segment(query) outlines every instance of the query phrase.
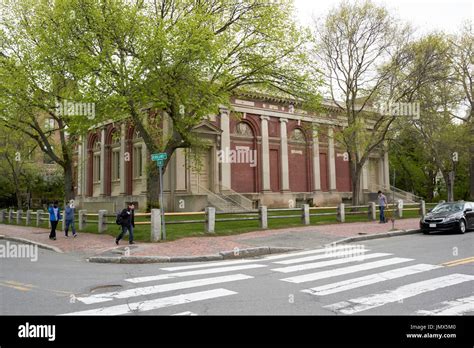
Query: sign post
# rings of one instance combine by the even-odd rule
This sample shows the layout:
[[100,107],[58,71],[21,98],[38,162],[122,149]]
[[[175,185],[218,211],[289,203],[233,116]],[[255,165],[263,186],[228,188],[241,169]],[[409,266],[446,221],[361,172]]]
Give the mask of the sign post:
[[156,161],[159,169],[159,174],[160,196],[160,209],[161,213],[162,233],[162,240],[166,240],[165,214],[163,201],[163,170],[164,162],[167,158],[167,153],[158,153],[156,154],[152,154],[151,157],[152,161]]

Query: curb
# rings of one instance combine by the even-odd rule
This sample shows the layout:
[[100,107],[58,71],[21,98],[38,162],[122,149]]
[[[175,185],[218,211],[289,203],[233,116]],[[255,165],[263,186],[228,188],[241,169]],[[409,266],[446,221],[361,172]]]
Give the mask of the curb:
[[23,243],[26,244],[32,245],[36,245],[40,248],[52,251],[59,253],[64,253],[60,248],[52,246],[38,242],[22,238],[17,237],[13,237],[2,235],[0,235],[0,239]]
[[230,259],[235,259],[279,253],[283,253],[300,250],[303,250],[299,248],[283,247],[254,247],[256,248],[237,249],[230,251],[223,251],[218,254],[208,255],[186,256],[173,256],[169,257],[165,256],[120,256],[116,257],[110,256],[99,256],[89,257],[86,261],[96,263],[136,264],[159,263],[190,262],[216,261]]
[[349,243],[354,242],[368,240],[385,238],[392,237],[421,233],[421,230],[417,229],[412,229],[408,230],[399,230],[368,235],[349,237],[324,245],[327,246],[331,246],[339,244]]

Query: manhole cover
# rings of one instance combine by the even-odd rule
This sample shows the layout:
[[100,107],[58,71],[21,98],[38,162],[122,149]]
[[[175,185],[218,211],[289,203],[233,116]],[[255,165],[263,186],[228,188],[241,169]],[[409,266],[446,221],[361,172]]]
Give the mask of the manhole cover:
[[92,293],[103,292],[116,291],[121,289],[122,287],[122,285],[100,285],[102,286],[97,286],[91,289],[90,292]]

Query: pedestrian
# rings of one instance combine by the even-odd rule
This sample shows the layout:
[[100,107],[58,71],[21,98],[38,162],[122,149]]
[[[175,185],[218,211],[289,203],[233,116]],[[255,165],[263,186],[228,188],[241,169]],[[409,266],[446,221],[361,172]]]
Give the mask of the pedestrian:
[[58,201],[57,200],[53,202],[53,205],[48,208],[49,216],[50,216],[51,230],[49,237],[49,239],[54,240],[56,240],[56,230],[58,223],[61,218],[61,214],[60,209],[58,205]]
[[119,245],[119,241],[123,238],[127,231],[129,232],[129,244],[134,244],[133,237],[133,230],[135,226],[134,223],[134,211],[135,205],[132,202],[128,203],[127,208],[123,209],[119,216],[120,220],[121,230],[121,232],[114,242],[118,245]]
[[379,189],[378,194],[378,200],[380,211],[380,222],[378,223],[383,223],[387,222],[385,218],[385,209],[387,205],[387,199],[385,195]]
[[69,228],[70,226],[72,231],[74,239],[77,235],[74,224],[75,212],[75,203],[73,199],[72,198],[67,206],[66,205],[65,212],[65,237],[68,238],[68,234]]

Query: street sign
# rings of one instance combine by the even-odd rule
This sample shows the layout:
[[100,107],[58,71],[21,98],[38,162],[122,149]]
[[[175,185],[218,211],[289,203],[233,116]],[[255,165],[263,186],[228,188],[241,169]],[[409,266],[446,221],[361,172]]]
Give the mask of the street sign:
[[151,157],[152,161],[158,161],[162,160],[163,161],[167,159],[167,153],[155,153],[157,154],[152,154]]
[[164,160],[159,159],[157,160],[157,164],[159,167],[163,167],[164,165]]

